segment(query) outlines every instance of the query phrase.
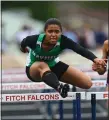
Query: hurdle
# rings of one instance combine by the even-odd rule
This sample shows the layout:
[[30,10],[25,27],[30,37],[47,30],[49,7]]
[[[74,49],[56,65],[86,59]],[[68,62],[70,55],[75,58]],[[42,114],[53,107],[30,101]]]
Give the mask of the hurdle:
[[[47,85],[43,83],[38,83],[30,82],[28,83],[3,83],[2,86],[2,90],[4,91],[21,90],[45,90],[48,92],[46,93],[32,93],[26,94],[28,93],[18,94],[2,94],[1,97],[1,101],[4,103],[9,102],[7,103],[18,102],[24,102],[33,101],[31,102],[40,101],[48,101],[48,114],[51,115],[51,105],[50,101],[59,101],[59,120],[64,120],[63,102],[64,101],[72,101],[73,108],[72,111],[72,120],[81,120],[81,100],[83,100],[90,101],[91,111],[91,120],[96,120],[96,100],[107,100],[109,97],[109,96],[108,92],[76,92],[77,87],[73,87],[71,84],[70,87],[71,88],[73,92],[68,92],[68,97],[64,98],[63,98],[58,94],[60,93],[54,92],[50,92],[50,90],[54,90],[52,88]],[[91,82],[93,82],[93,84],[92,88],[106,87],[106,80],[96,80]]]
[[47,92],[49,93],[32,93],[16,94],[2,94],[1,97],[3,103],[5,102],[6,104],[6,102],[10,103],[15,102],[24,102],[33,101],[31,102],[36,101],[60,101],[59,106],[60,117],[59,120],[64,120],[63,113],[63,101],[68,100],[66,101],[71,100],[76,100],[76,111],[74,117],[75,115],[75,119],[72,115],[73,120],[81,120],[81,100],[91,101],[91,108],[92,116],[91,120],[96,120],[96,100],[107,100],[109,97],[109,93],[107,92],[68,92],[68,96],[66,98],[62,98],[59,94],[60,93],[54,92],[49,92],[51,93]]
[[[7,91],[16,90],[34,90],[49,89],[53,89],[51,87],[42,82],[40,83],[30,82],[27,82],[23,83],[2,83],[1,88],[2,86],[1,90],[2,88],[2,91],[6,91],[9,90]],[[94,80],[96,81],[92,81],[92,85],[93,84],[91,88],[106,87],[106,80]],[[70,85],[71,90],[72,89],[72,85]]]

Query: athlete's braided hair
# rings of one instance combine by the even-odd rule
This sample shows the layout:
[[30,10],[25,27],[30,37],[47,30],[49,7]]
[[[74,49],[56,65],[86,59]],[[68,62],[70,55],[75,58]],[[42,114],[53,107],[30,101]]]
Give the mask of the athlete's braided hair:
[[62,27],[61,23],[58,19],[54,18],[51,18],[49,19],[45,22],[44,31],[47,29],[48,25],[55,24],[59,26],[62,32]]

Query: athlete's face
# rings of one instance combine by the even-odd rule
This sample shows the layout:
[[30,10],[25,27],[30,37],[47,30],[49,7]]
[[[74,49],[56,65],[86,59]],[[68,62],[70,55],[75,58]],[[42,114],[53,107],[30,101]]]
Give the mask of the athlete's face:
[[50,25],[49,24],[45,31],[46,37],[46,41],[50,44],[56,44],[57,41],[62,33],[60,27],[58,25],[54,24]]

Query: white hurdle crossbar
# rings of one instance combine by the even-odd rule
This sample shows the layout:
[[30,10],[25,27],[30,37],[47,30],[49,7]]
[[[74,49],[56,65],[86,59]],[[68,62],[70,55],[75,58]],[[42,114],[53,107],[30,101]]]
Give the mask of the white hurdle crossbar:
[[61,100],[75,100],[76,98],[76,93],[80,93],[81,97],[81,100],[91,100],[91,94],[95,94],[96,96],[96,100],[107,100],[109,97],[109,93],[107,92],[70,92],[69,91],[68,96],[69,97],[63,98],[58,94],[60,93],[54,92],[55,93],[51,92],[49,93],[32,93],[16,94],[2,94],[1,96],[2,102],[20,102],[33,101],[31,102],[36,101],[46,101]]
[[[9,90],[7,91],[12,90],[35,90],[38,89],[36,90],[47,89],[54,89],[44,83],[43,82],[39,83],[30,82],[28,83],[2,83],[2,91],[5,91]],[[93,83],[92,88],[97,87],[106,87],[106,80],[96,80],[91,82]],[[72,85],[70,85],[70,88],[72,88]]]

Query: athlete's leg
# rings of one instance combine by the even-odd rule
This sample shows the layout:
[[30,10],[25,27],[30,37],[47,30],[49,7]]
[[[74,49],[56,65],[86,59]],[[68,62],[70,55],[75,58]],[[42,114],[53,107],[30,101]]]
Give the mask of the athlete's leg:
[[38,81],[36,80],[39,79],[41,80],[50,86],[56,89],[57,89],[57,88],[59,85],[59,81],[56,75],[52,72],[51,71],[48,65],[44,62],[35,62],[35,64],[34,62],[30,68],[30,75],[33,80],[34,78],[34,81]]
[[65,71],[61,78],[61,81],[75,86],[85,89],[89,89],[92,85],[91,78],[87,75],[81,71],[76,68],[74,68],[71,66],[69,66],[67,70],[66,69],[66,73]]
[[32,64],[29,71],[30,75],[34,80],[35,81],[37,82],[37,80],[41,80],[42,76],[43,76],[44,72],[49,71],[50,71],[50,70],[47,64],[43,62],[36,62]]
[[[35,64],[34,62],[30,68],[30,72],[29,70],[31,78],[35,81],[37,82],[37,79],[40,79],[48,85],[55,89],[55,90],[59,91],[62,97],[66,97],[67,95],[68,90],[69,92],[69,87],[66,83],[64,86],[60,84],[60,83],[56,75],[54,75],[56,74],[52,72],[49,67],[45,62],[35,62]],[[67,87],[67,91],[66,89]]]

